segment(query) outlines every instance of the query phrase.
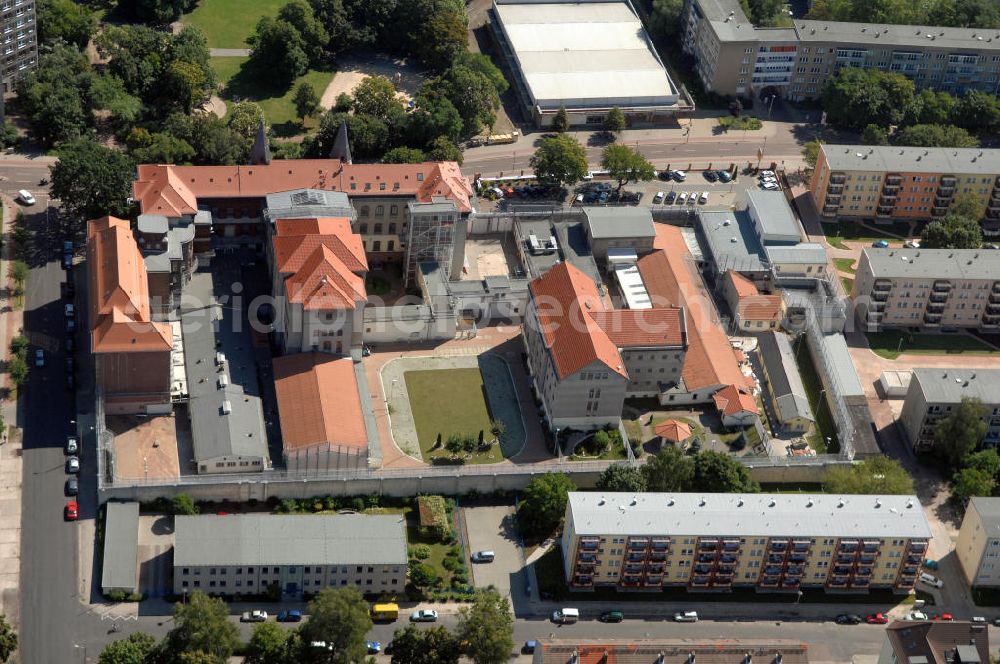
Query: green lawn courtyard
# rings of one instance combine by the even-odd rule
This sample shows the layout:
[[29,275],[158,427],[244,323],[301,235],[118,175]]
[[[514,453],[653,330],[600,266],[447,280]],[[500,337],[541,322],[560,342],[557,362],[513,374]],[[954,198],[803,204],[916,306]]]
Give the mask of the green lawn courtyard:
[[821,224],[828,243],[835,248],[845,250],[851,248],[843,241],[861,242],[869,245],[873,242],[879,240],[887,240],[891,243],[900,243],[899,237],[905,238],[910,236],[910,222],[894,222],[890,224],[871,224],[863,226],[857,222],[846,220],[834,222],[825,222]]
[[289,136],[301,133],[305,129],[318,125],[318,117],[309,118],[304,128],[297,115],[293,101],[295,88],[302,82],[310,83],[320,98],[334,76],[334,71],[310,70],[287,87],[270,84],[266,78],[256,74],[248,63],[249,57],[212,57],[211,64],[223,89],[221,95],[230,105],[235,99],[256,101],[263,109],[267,122],[277,136]]
[[838,271],[845,272],[852,274],[855,274],[856,270],[853,266],[856,261],[852,258],[835,258],[834,261]]
[[287,0],[201,0],[193,11],[183,16],[181,20],[184,24],[197,26],[204,32],[210,48],[247,48],[246,39],[253,31],[260,19],[265,16],[276,16],[280,8],[287,3]]
[[871,350],[881,357],[894,360],[904,353],[924,355],[949,355],[962,354],[985,355],[1000,354],[997,350],[971,335],[963,334],[911,334],[900,331],[890,330],[881,332],[867,332],[866,336]]
[[[434,458],[448,461],[452,455],[443,448],[443,443],[453,434],[463,435],[468,434],[478,437],[481,430],[488,441],[491,437],[490,432],[491,419],[482,374],[478,368],[406,371],[404,377],[410,406],[422,456],[425,461],[433,462]],[[500,445],[492,445],[488,451],[478,451],[465,458],[465,463],[493,463],[501,461],[503,457]],[[442,442],[442,446],[434,450],[439,436]]]

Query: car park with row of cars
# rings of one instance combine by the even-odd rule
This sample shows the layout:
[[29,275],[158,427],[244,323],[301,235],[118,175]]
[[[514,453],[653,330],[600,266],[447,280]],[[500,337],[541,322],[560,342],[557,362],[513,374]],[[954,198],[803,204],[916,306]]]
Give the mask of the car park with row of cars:
[[775,191],[781,190],[775,172],[770,170],[763,170],[758,173],[758,185],[762,190]]

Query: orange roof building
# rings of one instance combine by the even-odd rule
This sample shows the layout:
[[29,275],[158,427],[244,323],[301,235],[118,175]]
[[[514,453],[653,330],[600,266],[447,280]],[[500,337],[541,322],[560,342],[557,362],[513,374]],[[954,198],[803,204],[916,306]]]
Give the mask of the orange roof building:
[[273,365],[284,455],[289,468],[353,468],[367,466],[368,435],[353,361],[349,358],[337,358],[322,353],[310,352],[284,356],[275,359]]
[[590,428],[619,423],[624,397],[658,394],[664,383],[678,380],[687,341],[684,311],[676,306],[638,310],[606,309],[593,279],[567,261],[554,267],[529,285],[530,299],[524,326],[524,337],[533,381],[544,406],[551,428],[574,427]]
[[723,277],[723,293],[733,315],[737,330],[751,332],[772,331],[778,328],[784,316],[785,307],[782,297],[777,294],[762,294],[753,281],[737,271],[728,270]]
[[172,348],[172,336],[169,324],[152,321],[146,267],[128,221],[108,216],[88,222],[87,259],[90,309],[89,321],[91,349],[96,358],[98,386],[106,400],[108,411],[120,413],[143,412],[146,405],[170,402],[170,355]]
[[286,352],[302,352],[314,349],[341,354],[353,348],[360,352],[361,342],[360,328],[361,312],[368,300],[364,280],[368,267],[361,239],[352,229],[348,218],[275,219],[272,257],[273,291],[279,302],[279,314],[282,318],[277,328],[279,340]]
[[747,389],[733,385],[728,385],[713,395],[713,401],[716,407],[722,415],[724,424],[728,426],[747,424],[746,419],[753,416],[759,415],[759,408],[754,397]]
[[668,419],[658,424],[654,429],[654,433],[663,441],[678,444],[684,443],[691,437],[692,433],[690,425],[685,422],[674,419]]

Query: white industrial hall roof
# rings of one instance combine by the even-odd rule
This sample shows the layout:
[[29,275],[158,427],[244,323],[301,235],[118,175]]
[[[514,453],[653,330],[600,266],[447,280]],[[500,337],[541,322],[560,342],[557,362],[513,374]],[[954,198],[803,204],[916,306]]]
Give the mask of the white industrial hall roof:
[[544,110],[564,105],[568,108],[657,107],[676,105],[678,98],[677,90],[656,54],[640,21],[628,3],[623,0],[589,0],[570,2],[532,2],[528,0],[495,0],[494,9],[501,28],[514,53],[533,102]]

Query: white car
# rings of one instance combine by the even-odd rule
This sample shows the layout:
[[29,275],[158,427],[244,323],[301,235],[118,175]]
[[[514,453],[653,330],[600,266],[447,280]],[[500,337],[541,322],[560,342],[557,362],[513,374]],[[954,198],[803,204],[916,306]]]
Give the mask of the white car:
[[771,191],[775,191],[779,189],[779,187],[777,183],[773,181],[765,181],[760,184],[760,187],[765,190]]
[[36,201],[32,194],[26,190],[19,190],[18,197],[24,204],[29,205],[35,205]]
[[673,620],[676,622],[698,622],[698,616],[697,612],[693,611],[686,611],[684,612],[679,612],[674,614]]
[[687,204],[692,205],[696,203],[698,198],[698,193],[696,192],[692,192],[689,197],[687,203]]
[[66,462],[66,473],[71,474],[78,474],[80,471],[80,462],[78,456],[70,456]]
[[936,588],[942,588],[944,584],[942,580],[937,577],[926,572],[921,572],[919,576],[919,581]]
[[759,172],[759,176],[766,177],[775,177],[775,175],[774,171],[768,170],[763,170]]
[[438,612],[434,610],[428,610],[418,610],[410,614],[410,622],[436,622],[438,618]]
[[699,198],[699,203],[703,204],[707,203],[709,196],[709,192],[705,191],[706,192],[702,192]]
[[70,303],[66,303],[64,307],[64,313],[66,318],[73,318],[75,315],[75,308],[74,304]]
[[655,195],[653,199],[653,203],[656,204],[661,204],[665,197],[665,193],[661,191],[658,191]]
[[687,198],[688,194],[687,192],[682,192],[678,195],[677,200],[677,204],[682,205],[685,203]]
[[905,620],[912,621],[921,621],[929,619],[927,615],[921,611],[914,610],[906,616]]
[[241,615],[240,622],[266,622],[268,618],[268,613],[263,610],[252,610],[254,611],[245,612]]
[[904,248],[916,249],[920,249],[920,244],[919,240],[909,240],[903,243]]

